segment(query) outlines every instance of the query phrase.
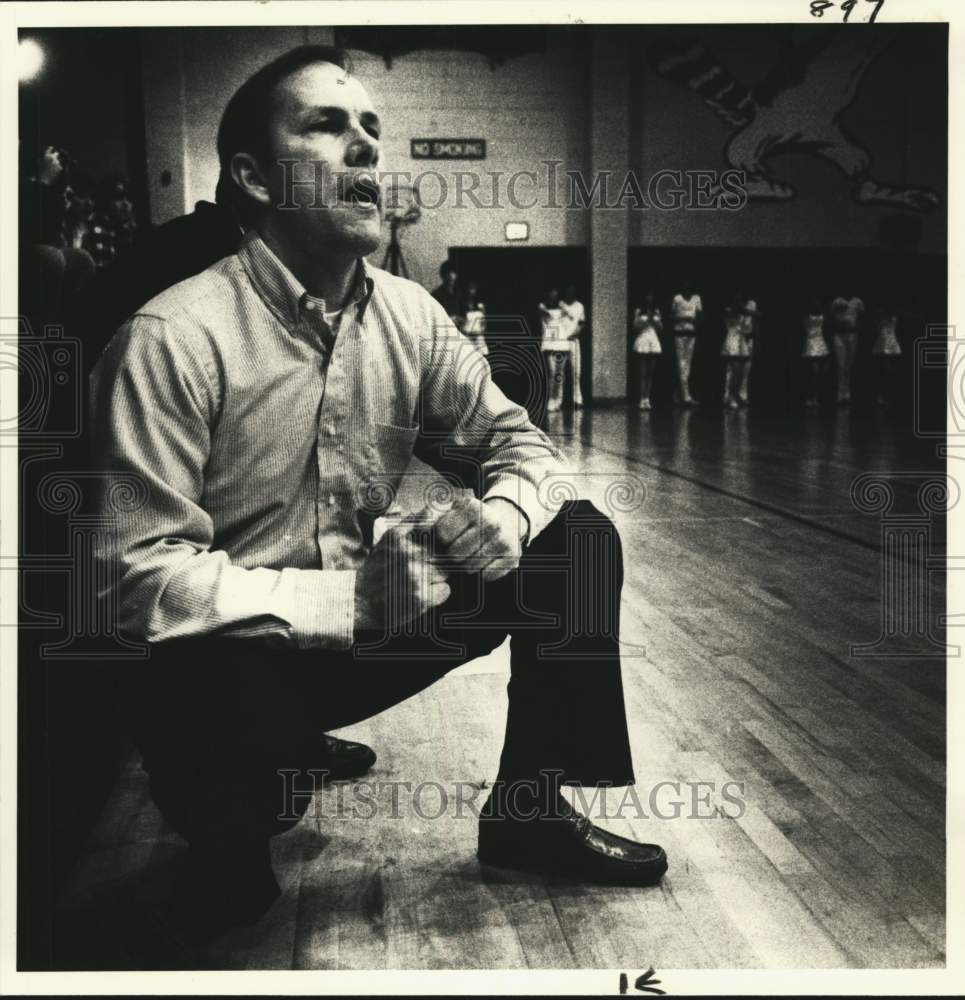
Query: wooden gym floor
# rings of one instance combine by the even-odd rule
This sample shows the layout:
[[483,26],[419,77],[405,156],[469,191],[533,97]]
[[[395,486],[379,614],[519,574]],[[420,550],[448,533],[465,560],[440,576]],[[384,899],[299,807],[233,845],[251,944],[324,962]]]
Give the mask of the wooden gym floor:
[[[938,472],[934,448],[895,425],[845,413],[788,418],[701,411],[647,415],[608,410],[553,418],[552,425],[602,510],[606,487],[618,476],[637,476],[647,492],[641,508],[614,515],[624,540],[626,571],[623,609],[624,673],[640,808],[611,789],[604,826],[665,845],[671,867],[660,888],[628,889],[565,885],[553,879],[481,869],[474,856],[476,828],[469,808],[456,808],[456,790],[481,804],[496,768],[506,710],[507,649],[465,666],[423,694],[344,733],[374,746],[380,757],[361,798],[353,785],[320,791],[315,812],[272,847],[284,894],[258,926],[226,935],[204,958],[211,967],[237,969],[696,968],[931,967],[945,964],[945,663],[920,636],[889,642],[877,657],[853,657],[851,646],[873,643],[882,632],[881,516],[857,511],[849,487],[861,472]],[[138,896],[148,898],[166,883],[182,846],[149,801],[144,777],[131,758],[58,907],[57,964],[62,968],[132,968],[142,961],[112,928]],[[742,815],[694,818],[693,789],[734,815],[719,789],[726,781],[743,783]],[[943,580],[935,572],[928,592],[932,622],[944,611]],[[898,480],[898,509],[913,509],[917,480]],[[936,516],[929,523],[931,555],[943,554],[944,525]],[[388,783],[434,781],[416,796]],[[675,819],[670,785],[678,781],[683,805]]]

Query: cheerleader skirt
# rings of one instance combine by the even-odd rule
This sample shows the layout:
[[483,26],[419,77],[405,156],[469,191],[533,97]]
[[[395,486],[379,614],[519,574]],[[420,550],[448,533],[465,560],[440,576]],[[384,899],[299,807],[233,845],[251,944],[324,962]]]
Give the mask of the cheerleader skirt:
[[830,356],[827,344],[823,334],[819,333],[814,335],[809,335],[806,339],[801,356],[805,358],[822,358]]
[[662,349],[659,338],[656,332],[653,328],[645,328],[639,332],[634,340],[632,349],[634,353],[641,354],[658,354],[662,353]]
[[752,341],[738,330],[727,331],[721,351],[721,356],[726,358],[743,359],[749,359],[752,354]]
[[902,353],[900,345],[896,337],[894,330],[889,328],[884,330],[879,333],[872,350],[873,356],[898,356]]

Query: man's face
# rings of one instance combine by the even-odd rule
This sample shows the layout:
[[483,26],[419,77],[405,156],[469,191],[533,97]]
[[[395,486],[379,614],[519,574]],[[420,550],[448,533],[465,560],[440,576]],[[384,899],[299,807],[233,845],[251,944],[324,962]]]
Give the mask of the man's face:
[[[379,160],[380,121],[362,84],[331,63],[313,63],[297,71],[277,86],[270,133],[274,157],[269,170],[269,185],[277,228],[291,235],[304,252],[364,256],[377,248],[381,235],[382,213],[376,168]],[[296,160],[294,167],[283,170],[278,160]],[[278,209],[281,203],[296,204],[298,208]]]
[[114,191],[108,204],[108,214],[113,221],[123,224],[129,222],[133,213],[133,205],[125,188],[118,186]]

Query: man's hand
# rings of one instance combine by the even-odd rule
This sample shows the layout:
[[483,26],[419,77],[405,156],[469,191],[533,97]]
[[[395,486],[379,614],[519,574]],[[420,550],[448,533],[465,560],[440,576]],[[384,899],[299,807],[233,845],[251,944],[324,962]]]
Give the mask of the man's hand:
[[54,146],[48,146],[42,154],[38,170],[37,179],[40,183],[50,187],[64,171],[65,167],[62,154]]
[[446,568],[470,572],[480,572],[484,581],[488,582],[500,579],[518,566],[522,553],[522,542],[528,528],[528,523],[517,507],[509,501],[497,498],[482,502],[474,498],[462,499],[438,520],[434,527],[437,554]]
[[384,633],[418,617],[430,609],[445,602],[451,596],[445,570],[431,562],[426,545],[416,540],[412,522],[388,528],[374,547],[356,574],[354,627],[356,632],[371,630]]

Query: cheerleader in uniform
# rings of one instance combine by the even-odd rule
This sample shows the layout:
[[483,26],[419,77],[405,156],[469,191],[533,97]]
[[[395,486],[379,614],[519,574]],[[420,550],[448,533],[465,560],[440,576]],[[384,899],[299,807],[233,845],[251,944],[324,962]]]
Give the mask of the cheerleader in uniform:
[[566,363],[571,349],[571,342],[562,330],[563,319],[558,290],[552,287],[539,306],[542,323],[541,349],[543,354],[549,388],[547,412],[555,412],[561,410]]
[[825,336],[825,317],[819,301],[812,299],[802,320],[805,338],[801,356],[806,366],[807,392],[806,407],[816,407],[820,405],[820,394],[829,352]]
[[646,292],[643,306],[635,309],[633,320],[633,329],[636,335],[631,348],[635,356],[639,379],[639,410],[648,412],[651,408],[650,395],[654,370],[659,356],[662,352],[659,336],[663,326],[660,310],[655,306],[653,292]]
[[485,337],[486,329],[486,315],[484,303],[478,300],[478,288],[474,281],[467,284],[467,292],[463,310],[464,316],[464,332],[483,356],[488,356],[489,350]]
[[679,402],[686,406],[691,406],[694,402],[689,390],[689,380],[698,323],[702,312],[702,304],[701,297],[693,291],[692,284],[688,281],[684,283],[683,291],[674,296],[671,307],[671,318],[676,350],[678,383],[677,396]]
[[851,374],[857,343],[859,325],[865,308],[862,300],[856,296],[840,296],[831,301],[830,314],[831,327],[834,339],[834,349],[837,363],[838,401],[839,405],[845,406],[850,403],[850,392]]
[[562,334],[569,340],[570,346],[569,360],[573,386],[573,406],[578,409],[583,407],[581,379],[581,339],[586,323],[586,313],[584,305],[576,298],[575,286],[568,285],[560,302],[561,317],[563,322]]
[[876,398],[878,405],[885,406],[889,405],[891,400],[891,390],[898,361],[902,353],[896,333],[897,323],[897,316],[894,310],[882,308],[876,311],[873,323],[875,339],[871,354],[875,361],[877,381],[877,394]]
[[721,355],[726,364],[723,405],[735,410],[742,402],[746,404],[746,376],[745,369],[749,366],[752,354],[752,337],[748,336],[748,316],[742,296],[736,295],[729,306],[724,309],[725,336],[721,350]]
[[738,390],[738,401],[740,405],[747,406],[749,402],[749,381],[751,369],[753,362],[755,339],[759,324],[759,313],[756,301],[750,297],[744,300],[742,296],[743,328],[743,333],[747,346],[748,356],[740,368],[737,386]]

